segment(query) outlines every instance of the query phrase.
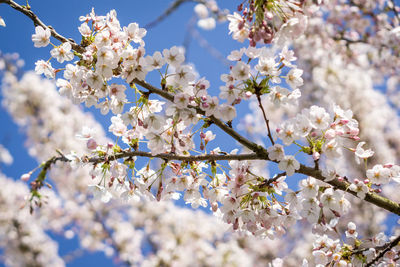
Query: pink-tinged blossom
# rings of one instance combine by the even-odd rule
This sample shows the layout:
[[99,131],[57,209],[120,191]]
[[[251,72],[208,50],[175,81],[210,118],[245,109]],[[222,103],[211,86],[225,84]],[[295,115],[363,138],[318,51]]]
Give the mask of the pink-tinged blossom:
[[273,86],[275,87],[272,87],[270,92],[269,94],[270,100],[274,103],[277,108],[281,105],[293,104],[301,95],[299,90],[297,89],[293,91],[289,91],[288,89],[278,86]]
[[27,173],[23,174],[20,178],[20,180],[24,181],[25,182],[29,181],[30,178],[32,173]]
[[261,58],[260,56],[258,63],[255,68],[258,71],[263,75],[267,75],[273,77],[275,77],[279,75],[281,71],[278,69],[279,63],[276,63],[275,58],[276,57],[268,57],[262,56]]
[[112,199],[112,195],[105,187],[98,185],[89,185],[89,190],[93,195],[95,199],[100,199],[103,203],[107,203]]
[[279,144],[275,144],[267,149],[268,153],[268,155],[269,159],[277,161],[281,161],[284,157],[285,156],[284,151],[284,150],[283,146]]
[[228,121],[232,121],[236,116],[236,111],[235,107],[225,104],[221,104],[223,105],[218,106],[218,111],[219,117],[223,120]]
[[345,232],[346,236],[346,238],[351,238],[356,239],[358,235],[357,230],[356,232],[356,227],[355,223],[351,222],[349,222],[347,226],[347,231]]
[[308,179],[304,179],[299,182],[299,185],[301,189],[301,195],[307,198],[313,198],[317,196],[319,188],[318,184],[317,184],[315,179],[311,177],[306,178]]
[[290,70],[286,77],[286,81],[294,90],[302,85],[303,85],[303,80],[301,77],[303,73],[303,70],[295,68],[294,68]]
[[36,65],[35,70],[36,74],[43,74],[48,78],[53,79],[51,78],[55,78],[55,71],[51,65],[51,64],[52,63],[41,60],[39,60],[34,64]]
[[234,39],[240,42],[244,42],[249,36],[249,26],[245,20],[236,12],[235,11],[233,15],[228,15],[227,18],[229,21],[229,34],[233,33],[232,34],[233,39]]
[[112,124],[109,127],[109,131],[113,133],[116,136],[123,136],[125,133],[127,129],[126,125],[123,122],[120,115],[116,116],[113,116],[111,119]]
[[321,250],[315,250],[317,251],[313,251],[312,254],[314,256],[314,260],[316,264],[321,264],[319,265],[325,266],[329,261],[327,253]]
[[72,51],[71,52],[72,47],[70,43],[69,42],[65,42],[59,46],[54,48],[50,51],[51,56],[55,58],[58,62],[62,63],[65,61],[71,61],[74,57],[74,55]]
[[163,51],[163,55],[167,63],[175,67],[177,67],[184,62],[185,59],[184,54],[184,48],[175,46],[174,46],[169,49],[164,49]]
[[239,49],[241,50],[235,50],[231,51],[227,58],[228,60],[233,61],[237,61],[241,60],[242,57],[246,49],[244,48]]
[[294,172],[300,168],[300,164],[299,163],[293,156],[287,156],[289,155],[285,156],[284,157],[278,164],[279,169],[286,172],[287,176],[290,176],[294,174]]
[[241,61],[240,61],[232,68],[231,73],[234,78],[238,80],[245,80],[249,78],[250,76],[250,66],[247,64]]
[[96,140],[92,138],[88,140],[87,143],[87,148],[90,150],[95,150],[97,147],[98,146],[96,141],[94,141]]
[[297,59],[294,55],[294,54],[293,50],[289,50],[287,46],[285,46],[279,54],[279,55],[281,59],[283,64],[285,64],[285,66],[292,67],[291,61],[295,61]]
[[336,139],[332,139],[332,140],[325,142],[323,146],[322,147],[322,152],[329,158],[337,158],[341,156],[342,154],[341,148],[340,148],[338,143]]
[[47,46],[50,42],[50,40],[51,32],[49,28],[44,29],[42,26],[37,26],[35,29],[35,34],[32,35],[32,41],[34,42],[34,46],[37,47],[43,47]]
[[92,33],[92,31],[88,25],[87,23],[82,23],[78,28],[79,31],[81,35],[85,37],[89,37]]
[[142,40],[144,36],[145,36],[147,32],[146,29],[142,28],[141,29],[137,23],[131,23],[127,26],[129,27],[124,27],[124,31],[125,31],[129,39],[136,43],[140,43],[144,42]]
[[110,170],[112,177],[120,179],[124,179],[127,175],[127,168],[128,166],[124,164],[122,164],[116,161],[113,161],[110,166]]
[[355,182],[351,184],[350,183],[349,189],[357,193],[357,197],[364,199],[366,195],[369,191],[369,189],[367,185],[362,182]]
[[207,97],[205,101],[204,102],[200,104],[200,108],[205,111],[207,117],[213,115],[218,117],[218,109],[219,101],[217,97]]
[[374,151],[370,150],[372,149],[365,150],[361,147],[366,143],[364,142],[360,142],[357,146],[356,150],[355,151],[355,159],[358,164],[362,163],[361,162],[360,159],[364,160],[374,155]]
[[292,122],[288,121],[285,121],[281,126],[281,127],[277,129],[277,133],[278,137],[282,140],[285,145],[290,145],[295,140],[298,138],[295,126]]
[[161,53],[158,51],[157,51],[152,55],[154,56],[146,56],[145,58],[147,65],[147,69],[150,71],[155,69],[159,69],[163,67],[164,64],[165,66],[166,61],[163,57]]
[[184,93],[179,93],[174,96],[174,103],[175,103],[177,108],[182,109],[187,107],[189,102],[189,96]]
[[371,169],[367,170],[366,174],[368,179],[373,183],[376,184],[385,184],[389,182],[390,182],[390,169],[386,168],[383,166],[379,164],[377,165],[376,165]]
[[326,112],[324,108],[316,106],[311,106],[308,113],[308,117],[312,126],[316,129],[318,129],[322,130],[327,128],[331,122],[331,120],[330,115]]
[[76,135],[77,138],[81,140],[88,140],[92,138],[95,134],[95,130],[89,127],[85,126],[83,126],[81,132],[77,134]]

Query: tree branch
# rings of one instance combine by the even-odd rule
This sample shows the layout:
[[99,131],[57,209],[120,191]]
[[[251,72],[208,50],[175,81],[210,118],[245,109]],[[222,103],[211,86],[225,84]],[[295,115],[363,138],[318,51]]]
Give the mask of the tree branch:
[[[295,172],[298,173],[310,176],[329,184],[336,188],[351,194],[357,197],[357,192],[348,189],[350,185],[350,183],[336,179],[329,181],[325,181],[326,178],[323,176],[321,171],[301,164],[300,169]],[[395,214],[400,215],[400,205],[397,203],[391,200],[374,193],[367,193],[364,200]]]
[[399,244],[400,240],[400,236],[399,236],[392,241],[387,244],[386,248],[377,255],[373,260],[368,263],[367,263],[366,267],[370,267],[371,266],[385,255],[386,253],[387,252],[397,245]]
[[[248,154],[226,154],[228,155],[220,154],[191,155],[188,156],[172,154],[168,153],[152,154],[148,152],[138,151],[124,151],[107,157],[110,159],[114,160],[123,158],[127,158],[137,156],[137,157],[158,158],[168,160],[175,160],[191,162],[196,161],[210,161],[231,160],[254,160],[259,159],[258,155],[254,153]],[[95,157],[89,159],[89,163],[99,163],[105,161],[105,157]],[[60,160],[64,160],[63,157],[60,157]]]
[[0,3],[4,3],[9,5],[9,6],[22,13],[32,20],[35,26],[41,26],[44,28],[49,28],[52,36],[63,43],[68,42],[69,42],[74,50],[80,53],[81,53],[85,50],[73,40],[72,39],[68,39],[56,32],[52,26],[48,26],[43,23],[34,12],[27,8],[27,7],[19,5],[19,4],[12,0],[0,0]]

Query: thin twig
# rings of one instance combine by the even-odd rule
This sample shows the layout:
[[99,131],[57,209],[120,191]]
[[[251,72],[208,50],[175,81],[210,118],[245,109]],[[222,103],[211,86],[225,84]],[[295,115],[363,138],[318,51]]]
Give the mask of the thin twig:
[[153,21],[145,25],[145,28],[148,29],[154,27],[161,22],[171,14],[179,8],[179,6],[185,2],[190,2],[193,0],[176,0],[158,17]]
[[266,116],[266,113],[263,107],[261,100],[260,93],[258,92],[256,92],[256,96],[258,101],[259,107],[261,109],[263,116],[265,122],[267,127],[268,133],[269,134],[267,134],[273,146],[275,144],[272,136],[269,124],[269,121]]

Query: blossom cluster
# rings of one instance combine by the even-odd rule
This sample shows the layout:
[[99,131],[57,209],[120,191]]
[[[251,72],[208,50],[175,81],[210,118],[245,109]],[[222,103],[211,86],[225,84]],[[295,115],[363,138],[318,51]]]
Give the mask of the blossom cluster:
[[249,40],[252,47],[256,46],[257,43],[268,44],[274,40],[283,44],[285,41],[295,39],[302,35],[307,25],[307,17],[303,13],[303,1],[292,0],[286,1],[277,0],[267,1],[260,1],[248,0],[250,1],[245,1],[238,6],[238,12],[241,12],[242,14],[236,12],[232,15],[228,15],[227,17],[230,22],[229,29],[233,39],[243,42],[247,39]]

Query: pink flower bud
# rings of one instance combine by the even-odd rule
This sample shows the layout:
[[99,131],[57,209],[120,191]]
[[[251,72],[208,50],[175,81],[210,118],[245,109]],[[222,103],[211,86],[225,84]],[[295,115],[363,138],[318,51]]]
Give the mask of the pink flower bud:
[[213,202],[211,205],[213,213],[214,211],[215,213],[218,209],[218,203],[217,202]]
[[236,230],[239,228],[239,224],[238,219],[237,217],[233,225],[233,229]]
[[30,171],[29,173],[27,173],[23,174],[20,178],[22,181],[26,182],[30,179],[31,173]]
[[249,99],[252,95],[252,93],[250,92],[246,92],[245,95],[246,99]]
[[319,159],[320,157],[320,153],[316,152],[315,151],[312,155],[312,156],[314,160],[315,161]]
[[242,99],[239,98],[235,99],[235,101],[231,104],[233,105],[240,104],[241,100]]
[[95,140],[93,139],[89,139],[87,142],[87,148],[91,150],[95,150],[97,148],[97,144]]
[[326,131],[324,137],[325,135],[325,138],[329,140],[333,139],[336,135],[336,131],[332,129],[330,129]]
[[350,129],[350,135],[352,135],[357,136],[359,133],[359,129],[357,128],[354,128]]
[[266,19],[268,20],[272,20],[274,16],[272,12],[266,11],[268,12],[264,12],[266,13],[264,14]]
[[344,134],[344,132],[340,130],[337,130],[336,133],[337,136],[343,136]]

